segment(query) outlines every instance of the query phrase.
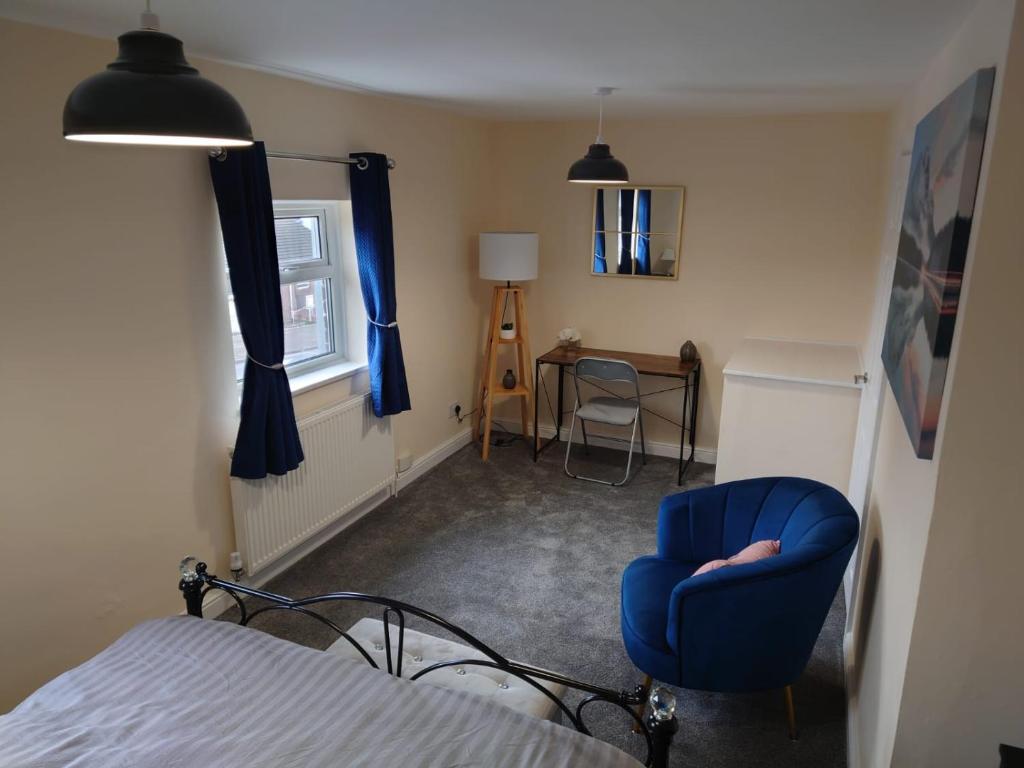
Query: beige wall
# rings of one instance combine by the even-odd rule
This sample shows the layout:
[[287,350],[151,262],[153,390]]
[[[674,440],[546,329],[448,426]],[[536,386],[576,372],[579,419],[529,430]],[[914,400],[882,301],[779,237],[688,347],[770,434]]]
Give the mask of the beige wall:
[[[1024,745],[1024,665],[1024,615],[1020,610],[1023,580],[1019,543],[1024,540],[1024,477],[1019,470],[1024,459],[1024,403],[1020,400],[1024,377],[1024,317],[1021,313],[1017,287],[1024,285],[1024,227],[1020,208],[1024,193],[1024,13],[1018,1],[1003,78],[997,134],[993,137],[984,208],[977,218],[975,261],[969,275],[968,298],[962,315],[956,378],[947,412],[943,450],[912,638],[893,760],[894,765],[963,766],[997,766],[996,744]],[[959,733],[949,733],[950,723],[963,724]]]
[[[749,334],[859,343],[866,337],[877,265],[882,207],[878,196],[884,169],[887,116],[879,114],[695,117],[672,120],[612,120],[604,131],[615,155],[627,163],[633,183],[687,186],[679,281],[660,281],[590,275],[592,189],[564,181],[569,162],[582,155],[594,134],[594,122],[502,124],[498,130],[498,202],[501,227],[540,232],[541,262],[539,279],[526,287],[531,331],[537,353],[553,346],[560,327],[579,327],[585,345],[675,355],[685,339],[694,339],[704,362],[697,448],[716,448],[724,366],[739,341]],[[659,420],[647,419],[648,439],[676,444],[679,431]],[[656,408],[672,416],[679,409],[677,392],[658,397]]]
[[[0,286],[0,489],[0,578],[7,588],[0,626],[0,712],[47,679],[98,651],[133,623],[182,608],[175,586],[175,563],[184,554],[197,553],[223,569],[233,545],[225,450],[234,439],[236,408],[220,236],[203,152],[75,145],[60,139],[62,104],[73,85],[114,59],[115,43],[0,20],[0,101],[7,106],[0,121],[0,239],[4,271]],[[245,106],[257,135],[274,148],[336,155],[362,149],[386,151],[400,163],[391,177],[396,237],[399,313],[414,410],[394,420],[397,446],[418,456],[463,429],[447,416],[450,401],[470,402],[477,349],[466,338],[479,319],[474,239],[485,215],[490,128],[484,123],[400,101],[345,92],[219,64],[198,62],[203,72],[230,89]],[[345,170],[273,161],[272,179],[277,197],[347,197]],[[347,382],[299,397],[296,409],[303,414],[341,398],[351,389]]]
[[1021,281],[1020,241],[1021,159],[1024,153],[1020,94],[1023,90],[1021,20],[1017,17],[1010,59],[1006,60],[1015,0],[983,0],[907,95],[899,109],[890,155],[894,166],[901,165],[900,153],[911,148],[916,122],[978,67],[998,66],[987,149],[977,203],[968,270],[946,388],[935,459],[927,461],[916,459],[888,384],[885,389],[876,464],[863,540],[853,641],[853,677],[848,681],[853,717],[850,739],[862,766],[996,766],[998,741],[1024,742],[1019,641],[1024,626],[1016,606],[1021,579],[1012,546],[1024,532],[1021,514],[1020,447],[1021,320],[1010,291]]

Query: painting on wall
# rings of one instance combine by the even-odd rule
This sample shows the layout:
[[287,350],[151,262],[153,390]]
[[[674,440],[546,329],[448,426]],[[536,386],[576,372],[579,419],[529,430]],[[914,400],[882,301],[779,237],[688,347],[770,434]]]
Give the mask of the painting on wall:
[[884,367],[911,441],[919,458],[933,458],[939,416],[957,314],[979,179],[995,71],[991,68],[977,71],[921,120],[916,129],[882,353]]

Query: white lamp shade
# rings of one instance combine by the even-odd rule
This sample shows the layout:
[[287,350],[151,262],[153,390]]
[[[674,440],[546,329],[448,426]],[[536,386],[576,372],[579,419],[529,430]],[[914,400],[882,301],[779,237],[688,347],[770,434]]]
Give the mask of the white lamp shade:
[[537,279],[538,267],[539,237],[537,233],[514,232],[488,232],[479,234],[479,275],[481,279],[497,281],[521,281]]

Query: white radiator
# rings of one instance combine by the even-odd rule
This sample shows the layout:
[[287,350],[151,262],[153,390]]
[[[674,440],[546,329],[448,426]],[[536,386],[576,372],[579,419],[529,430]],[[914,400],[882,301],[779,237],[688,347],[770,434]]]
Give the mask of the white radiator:
[[351,399],[299,421],[298,428],[305,458],[299,468],[283,476],[269,476],[258,481],[231,477],[231,492],[237,546],[242,555],[247,575],[257,573],[393,484],[395,480],[394,447],[389,418],[379,419],[374,416],[367,395]]

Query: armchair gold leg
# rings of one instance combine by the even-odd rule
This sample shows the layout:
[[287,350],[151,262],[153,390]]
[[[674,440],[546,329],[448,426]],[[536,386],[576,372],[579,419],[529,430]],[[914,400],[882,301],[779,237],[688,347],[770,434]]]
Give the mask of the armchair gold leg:
[[[650,675],[645,675],[640,687],[642,688],[641,702],[636,705],[635,713],[642,721],[647,703],[647,698],[650,693],[653,680]],[[634,721],[632,728],[632,733],[637,734],[643,733],[640,726]]]
[[791,686],[786,686],[784,690],[790,739],[796,741],[799,736],[796,723],[796,719]]

